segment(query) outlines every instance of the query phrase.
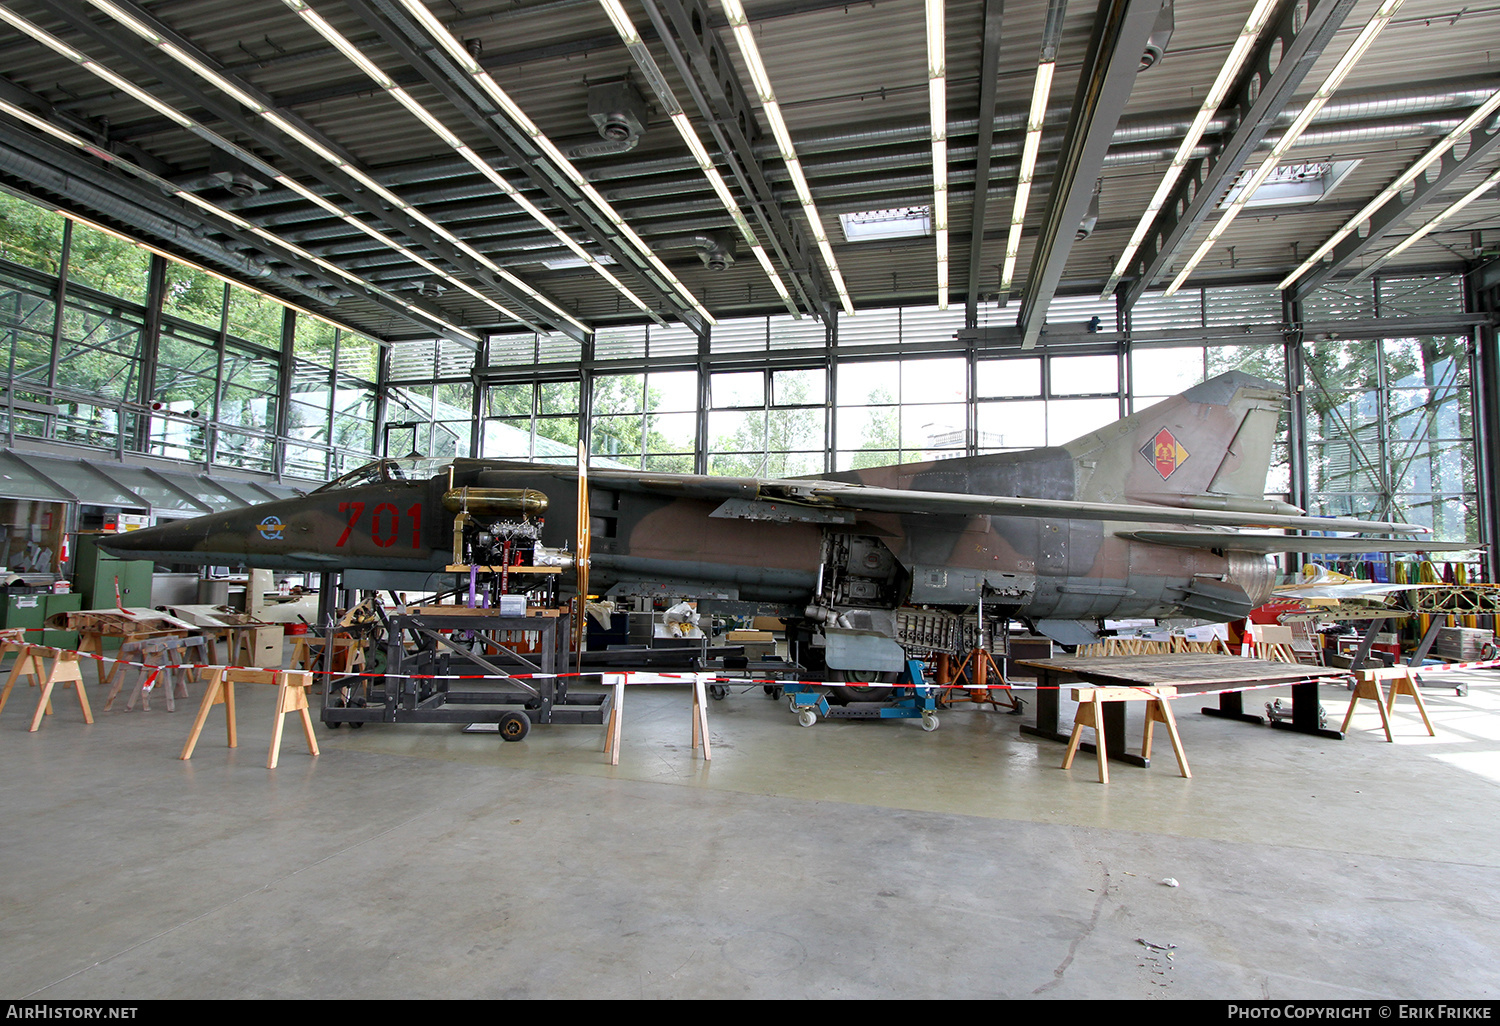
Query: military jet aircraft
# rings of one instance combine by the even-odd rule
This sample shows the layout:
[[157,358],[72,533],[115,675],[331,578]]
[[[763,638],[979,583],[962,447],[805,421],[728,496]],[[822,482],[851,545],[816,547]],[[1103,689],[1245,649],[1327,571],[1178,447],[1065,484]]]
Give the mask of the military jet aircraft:
[[[1282,396],[1279,388],[1232,371],[1062,446],[836,473],[820,477],[770,480],[645,472],[474,459],[444,462],[381,459],[305,496],[141,530],[101,543],[115,555],[159,561],[307,571],[366,570],[447,573],[454,566],[512,567],[520,551],[528,563],[582,563],[589,575],[582,590],[608,597],[647,594],[769,605],[821,634],[844,639],[827,650],[830,668],[900,667],[893,614],[909,606],[958,611],[983,603],[1069,645],[1091,639],[1101,618],[1182,616],[1210,620],[1241,618],[1272,595],[1275,552],[1435,551],[1469,546],[1402,539],[1427,532],[1413,525],[1303,516],[1298,508],[1263,497]],[[1388,537],[1309,536],[1282,531],[1361,532]]]

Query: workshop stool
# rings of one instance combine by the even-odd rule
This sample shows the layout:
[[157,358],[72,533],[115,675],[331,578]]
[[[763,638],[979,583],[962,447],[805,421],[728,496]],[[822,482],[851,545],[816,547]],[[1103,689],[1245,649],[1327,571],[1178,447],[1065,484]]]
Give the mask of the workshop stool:
[[291,712],[299,712],[310,754],[317,757],[320,753],[311,720],[307,698],[312,681],[310,672],[295,670],[267,670],[219,667],[209,667],[209,682],[191,732],[179,758],[183,760],[190,759],[212,706],[220,704],[225,705],[228,747],[237,748],[237,729],[234,687],[236,683],[277,685],[277,694],[267,768],[274,769],[278,765],[285,715]]
[[[1390,717],[1398,693],[1412,696],[1430,736],[1435,734],[1414,676],[1414,668],[1407,666],[1398,666],[1387,669],[1360,670],[1355,673],[1356,681],[1350,703],[1339,732],[1347,732],[1358,701],[1362,698],[1371,699],[1376,706],[1387,741],[1393,743]],[[1382,678],[1391,680],[1388,695],[1382,696],[1379,683]]]
[[[2,711],[14,685],[21,675],[29,675],[40,687],[41,691],[36,711],[28,728],[31,733],[39,729],[43,716],[52,713],[51,700],[52,693],[56,684],[72,685],[78,696],[85,722],[91,725],[94,721],[83,682],[78,652],[53,649],[42,646],[28,645],[23,647],[0,695],[0,711]],[[49,670],[43,660],[51,658],[52,664]]]
[[1169,701],[1176,693],[1176,687],[1145,687],[1141,688],[1092,688],[1072,689],[1072,699],[1079,704],[1062,769],[1070,769],[1079,747],[1083,728],[1090,727],[1095,730],[1100,783],[1109,783],[1103,709],[1107,703],[1145,701],[1147,705],[1142,757],[1149,762],[1153,739],[1154,724],[1159,722],[1165,725],[1182,777],[1190,778],[1191,774]]

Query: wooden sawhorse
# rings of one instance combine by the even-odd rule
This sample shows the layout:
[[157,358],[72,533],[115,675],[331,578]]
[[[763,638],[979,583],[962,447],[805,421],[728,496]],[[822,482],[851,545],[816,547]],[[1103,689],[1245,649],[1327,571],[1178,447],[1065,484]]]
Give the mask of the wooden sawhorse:
[[[1350,703],[1340,731],[1348,730],[1357,703],[1361,698],[1372,699],[1380,716],[1387,742],[1393,742],[1390,717],[1398,693],[1412,696],[1430,736],[1435,736],[1435,731],[1428,716],[1415,676],[1416,668],[1408,666],[1390,667],[1355,671],[1356,681]],[[1382,698],[1379,683],[1380,679],[1390,679],[1389,692]]]
[[[705,761],[711,761],[711,744],[709,738],[706,711],[707,706],[706,687],[701,678],[693,681],[692,719],[691,736],[694,756],[701,748]],[[622,674],[614,684],[610,714],[606,725],[604,753],[609,756],[611,765],[619,765],[623,712],[623,699],[626,686],[626,675]]]
[[188,648],[196,648],[201,659],[207,642],[201,637],[159,637],[123,643],[119,649],[120,661],[115,664],[117,668],[127,663],[140,663],[119,674],[107,696],[105,708],[107,712],[126,683],[129,669],[136,669],[138,673],[135,688],[127,702],[126,711],[133,711],[137,698],[141,700],[143,710],[149,710],[150,689],[158,681],[163,682],[167,711],[175,711],[175,697],[188,698],[187,679],[191,668],[183,664]]
[[[23,675],[31,676],[34,683],[40,686],[41,692],[36,711],[28,728],[31,733],[37,731],[44,715],[52,713],[51,700],[53,689],[59,683],[72,685],[78,696],[85,722],[91,725],[94,721],[83,682],[78,652],[54,649],[36,645],[24,645],[18,653],[16,661],[0,694],[0,710],[2,710],[16,681]],[[44,659],[52,659],[51,669],[46,668]]]
[[237,748],[237,732],[234,687],[235,683],[272,684],[278,687],[267,769],[275,769],[278,763],[285,714],[299,711],[310,754],[317,757],[320,753],[311,720],[307,698],[313,677],[307,671],[243,669],[223,667],[209,667],[210,679],[191,732],[180,756],[182,760],[190,760],[212,705],[225,704],[228,747]]
[[1169,701],[1178,692],[1174,686],[1077,688],[1072,690],[1072,699],[1079,704],[1062,769],[1070,769],[1079,747],[1083,727],[1091,727],[1095,730],[1100,782],[1107,784],[1109,780],[1104,722],[1104,705],[1111,702],[1143,701],[1148,702],[1142,756],[1149,761],[1153,740],[1154,723],[1161,721],[1165,726],[1183,777],[1190,778],[1191,774]]

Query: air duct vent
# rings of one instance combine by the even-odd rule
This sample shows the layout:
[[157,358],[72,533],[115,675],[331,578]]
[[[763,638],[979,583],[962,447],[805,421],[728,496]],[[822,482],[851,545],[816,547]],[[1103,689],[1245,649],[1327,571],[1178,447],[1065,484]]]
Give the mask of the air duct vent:
[[1173,0],[1165,0],[1148,40],[1142,56],[1139,70],[1144,71],[1155,66],[1162,58],[1169,43],[1175,27],[1175,18]]
[[646,102],[630,78],[627,77],[590,84],[588,92],[588,113],[604,139],[617,143],[638,139],[644,133],[648,112]]

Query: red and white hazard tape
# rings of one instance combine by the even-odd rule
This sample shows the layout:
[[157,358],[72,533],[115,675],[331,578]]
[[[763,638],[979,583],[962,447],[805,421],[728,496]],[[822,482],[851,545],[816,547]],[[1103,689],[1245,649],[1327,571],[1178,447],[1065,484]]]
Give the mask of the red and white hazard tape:
[[[518,680],[559,679],[573,677],[623,677],[625,684],[646,684],[667,681],[698,681],[743,686],[784,687],[791,685],[826,687],[850,686],[851,682],[841,681],[768,679],[654,671],[626,670],[578,671],[565,673],[493,674],[424,674],[375,672],[349,673],[337,671],[312,670],[303,672],[341,677],[361,677],[436,680]],[[60,651],[67,651],[105,663],[151,670],[146,688],[150,689],[161,672],[173,670],[258,670],[264,672],[289,672],[276,668],[214,664],[167,664],[147,663],[94,653],[36,645]],[[1002,682],[989,684],[926,684],[921,686],[934,689],[1037,691],[1099,686],[1074,682],[1053,686]],[[1210,697],[1223,694],[1286,687],[1315,680],[1328,683],[1343,677],[1322,677],[1296,681],[1270,683],[1194,692],[1179,697]],[[1416,675],[1469,669],[1500,668],[1500,659],[1411,667]],[[859,688],[901,688],[913,685],[897,683],[858,683]],[[631,682],[631,676],[651,679]],[[1150,690],[1148,686],[1130,685],[1141,690]],[[28,631],[42,628],[23,628]]]

